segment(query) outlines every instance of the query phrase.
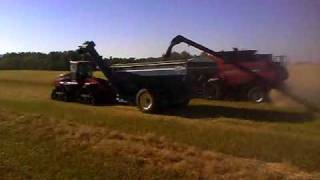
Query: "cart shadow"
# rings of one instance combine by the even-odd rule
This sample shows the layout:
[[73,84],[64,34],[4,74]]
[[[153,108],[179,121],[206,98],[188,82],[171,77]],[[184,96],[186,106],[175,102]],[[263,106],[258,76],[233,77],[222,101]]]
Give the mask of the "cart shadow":
[[278,122],[286,122],[297,123],[301,122],[312,121],[314,117],[313,113],[307,112],[287,112],[271,110],[252,109],[244,108],[238,107],[240,108],[232,107],[219,106],[199,105],[190,105],[183,109],[172,109],[168,110],[163,114],[167,115],[178,116],[195,119],[208,118],[216,118],[220,117],[233,118],[251,120],[255,121]]

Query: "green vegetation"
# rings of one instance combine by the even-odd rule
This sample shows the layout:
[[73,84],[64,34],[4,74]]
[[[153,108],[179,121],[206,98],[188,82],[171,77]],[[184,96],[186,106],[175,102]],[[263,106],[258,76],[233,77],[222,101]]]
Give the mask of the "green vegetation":
[[81,58],[80,57],[76,52],[72,51],[66,51],[64,52],[50,52],[49,54],[32,52],[22,53],[9,53],[2,55],[4,56],[0,58],[0,69],[24,69],[45,70],[67,70],[69,67],[69,62],[71,59],[74,60],[78,60]]
[[[29,119],[27,122],[32,122],[39,117],[43,119],[53,119],[60,123],[76,123],[91,127],[104,128],[134,135],[141,136],[151,133],[158,137],[165,137],[169,142],[193,146],[202,150],[211,150],[234,156],[255,159],[270,162],[278,162],[292,165],[306,171],[319,172],[320,156],[320,119],[318,115],[307,111],[303,108],[268,104],[257,105],[245,102],[230,102],[199,100],[193,100],[187,109],[178,111],[172,110],[163,115],[142,114],[135,107],[118,105],[93,107],[81,104],[52,101],[49,97],[52,80],[61,72],[35,71],[0,71],[0,108],[2,115],[0,119],[16,119],[22,115]],[[123,178],[127,175],[137,178],[150,177],[158,178],[175,177],[171,172],[164,173],[156,168],[147,168],[142,172],[136,169],[140,162],[126,157],[113,159],[110,155],[93,154],[86,149],[66,145],[33,133],[32,129],[37,126],[27,126],[25,131],[19,127],[19,123],[10,126],[0,120],[0,150],[4,155],[0,155],[0,172],[10,170],[12,177],[16,174],[26,177],[31,175],[26,172],[34,172],[39,180],[54,173],[54,178],[90,177],[94,174],[100,177],[108,175],[115,178]],[[59,149],[66,148],[64,155]],[[60,167],[64,171],[57,171]],[[148,176],[155,173],[155,176]]]
[[[31,121],[36,121],[39,117],[30,115],[24,116],[16,114],[10,114],[8,117],[8,112],[1,111],[0,118],[1,118],[0,125],[0,169],[1,179],[71,179],[106,179],[126,179],[126,177],[131,177],[134,179],[144,178],[155,179],[163,179],[175,175],[153,168],[143,169],[139,169],[139,163],[137,160],[119,157],[115,157],[110,154],[103,154],[90,151],[82,145],[69,143],[65,141],[55,139],[50,131],[50,127],[43,126],[45,124],[36,123],[37,127],[29,125]],[[7,118],[3,122],[3,117]],[[48,119],[45,120],[47,124]]]

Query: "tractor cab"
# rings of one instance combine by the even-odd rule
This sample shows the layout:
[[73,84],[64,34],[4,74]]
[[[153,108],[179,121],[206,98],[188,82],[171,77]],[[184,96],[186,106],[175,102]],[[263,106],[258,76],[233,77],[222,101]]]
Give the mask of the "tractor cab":
[[91,62],[87,61],[70,61],[70,65],[71,79],[77,81],[81,80],[85,80],[87,78],[91,78],[93,74],[93,68]]

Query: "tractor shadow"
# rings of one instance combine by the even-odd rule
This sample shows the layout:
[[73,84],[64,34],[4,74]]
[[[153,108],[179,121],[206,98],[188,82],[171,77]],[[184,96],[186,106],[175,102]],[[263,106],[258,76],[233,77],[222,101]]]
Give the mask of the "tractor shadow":
[[183,109],[172,109],[168,110],[163,114],[171,116],[177,116],[194,119],[209,118],[217,118],[221,117],[241,119],[266,122],[284,122],[299,123],[308,121],[312,121],[314,118],[314,114],[310,112],[289,112],[270,110],[252,109],[244,108],[238,107],[240,108],[232,107],[219,106],[207,105],[190,105]]

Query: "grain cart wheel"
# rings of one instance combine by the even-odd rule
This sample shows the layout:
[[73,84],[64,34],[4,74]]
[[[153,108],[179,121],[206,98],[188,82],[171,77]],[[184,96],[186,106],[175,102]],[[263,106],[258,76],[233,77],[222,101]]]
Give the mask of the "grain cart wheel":
[[147,113],[155,112],[157,107],[156,106],[156,100],[154,94],[150,92],[151,91],[146,89],[142,89],[137,93],[136,98],[136,104],[141,111]]
[[249,89],[247,93],[247,99],[250,101],[258,103],[266,102],[268,98],[268,92],[265,88],[258,86],[254,86],[250,88]]

